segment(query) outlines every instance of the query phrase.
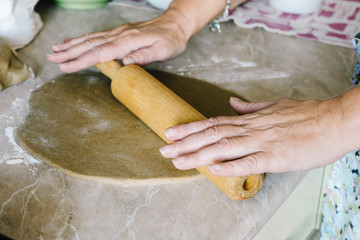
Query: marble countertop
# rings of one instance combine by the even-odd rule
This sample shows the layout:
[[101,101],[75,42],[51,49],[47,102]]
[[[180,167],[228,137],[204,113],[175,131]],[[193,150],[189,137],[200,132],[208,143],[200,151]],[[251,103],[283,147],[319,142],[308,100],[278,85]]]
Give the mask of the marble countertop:
[[[76,11],[63,9],[52,5],[43,4],[38,7],[45,24],[43,30],[30,45],[19,51],[19,57],[31,66],[35,73],[35,77],[18,86],[12,87],[0,93],[0,232],[16,239],[235,239],[250,239],[256,234],[302,179],[307,172],[298,172],[278,174],[267,174],[264,185],[259,193],[252,198],[241,202],[232,201],[204,178],[185,183],[125,187],[82,180],[68,176],[44,164],[28,155],[15,144],[13,132],[25,118],[27,111],[27,102],[31,92],[61,74],[56,65],[47,62],[45,55],[51,52],[51,45],[60,42],[67,37],[77,36],[88,32],[110,29],[123,23],[145,20],[158,15],[159,11],[145,7],[111,6],[89,11]],[[289,97],[300,99],[315,98],[322,99],[337,95],[349,88],[351,76],[356,60],[355,50],[347,49],[270,33],[257,29],[246,30],[240,29],[230,22],[222,25],[224,33],[218,34],[204,29],[191,39],[186,51],[176,58],[163,63],[152,63],[145,68],[160,70],[191,77],[205,81],[224,89],[230,90],[250,101],[256,101]]]

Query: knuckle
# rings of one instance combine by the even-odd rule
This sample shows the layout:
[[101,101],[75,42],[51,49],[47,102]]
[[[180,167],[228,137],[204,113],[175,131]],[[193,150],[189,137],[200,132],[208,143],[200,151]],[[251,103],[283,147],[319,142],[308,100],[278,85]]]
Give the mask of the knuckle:
[[177,141],[173,143],[172,144],[175,151],[178,151],[186,148],[187,144],[186,145],[185,141],[181,140],[182,141]]
[[183,135],[187,135],[192,132],[193,132],[193,128],[194,128],[192,124],[183,124],[185,125],[181,125],[177,127],[179,133],[181,133]]
[[128,24],[124,24],[126,25],[119,26],[113,29],[108,31],[107,34],[108,36],[113,35],[114,35],[118,34],[130,26]]
[[206,137],[209,138],[216,138],[218,136],[219,132],[219,131],[218,127],[212,127],[207,129],[206,128],[205,133],[204,131]]
[[246,163],[249,169],[257,169],[258,167],[258,162],[257,158],[253,155],[250,155],[246,157],[245,156],[244,160]]
[[241,171],[239,171],[239,169],[236,163],[237,162],[229,161],[230,162],[220,163],[215,163],[221,166],[221,167],[218,171],[217,169],[217,173],[222,174],[219,176],[241,176]]
[[242,102],[241,104],[240,102],[242,109],[243,107],[244,112],[251,112],[254,107],[256,106],[254,102]]
[[208,127],[209,128],[214,126],[217,125],[218,119],[213,117],[211,118],[209,118],[205,120],[205,124],[207,128]]
[[123,41],[128,41],[130,42],[137,38],[139,38],[141,33],[138,29],[127,29],[125,30],[118,35],[118,40]]
[[91,38],[86,39],[83,43],[83,45],[87,46],[91,46],[95,44],[94,40]]
[[104,61],[103,56],[104,47],[102,46],[97,46],[93,48],[90,52],[90,53],[97,61],[102,62]]
[[146,49],[142,49],[136,52],[136,58],[138,62],[139,63],[143,63],[147,61],[147,59],[150,55],[149,51]]
[[216,143],[217,148],[221,151],[226,152],[227,152],[231,150],[233,143],[232,145],[232,140],[228,138],[224,138],[220,140]]
[[195,163],[199,163],[201,159],[200,158],[200,154],[197,152],[193,153],[191,155],[187,156],[187,160]]
[[94,57],[98,57],[100,55],[103,48],[101,46],[97,46],[95,47],[90,51],[91,55],[96,56]]
[[84,39],[87,40],[92,38],[92,34],[90,33],[86,33],[88,34],[83,35]]
[[133,37],[142,32],[138,29],[139,28],[133,27],[128,29],[127,28],[126,33]]
[[238,168],[236,163],[232,161],[231,161],[226,164],[223,165],[227,165],[227,168],[223,170],[227,172],[227,175],[232,176],[237,176],[238,174]]

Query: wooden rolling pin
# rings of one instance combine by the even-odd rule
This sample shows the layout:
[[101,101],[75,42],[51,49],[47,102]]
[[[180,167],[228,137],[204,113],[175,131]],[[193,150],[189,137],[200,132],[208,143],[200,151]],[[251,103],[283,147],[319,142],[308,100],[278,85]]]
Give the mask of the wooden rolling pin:
[[[129,65],[122,67],[117,61],[111,61],[94,65],[98,69],[112,80],[111,89],[114,96],[167,143],[171,142],[165,137],[164,132],[167,128],[178,125],[205,119],[205,117],[143,69],[136,65]],[[230,198],[237,201],[246,199],[255,195],[260,189],[264,180],[263,174],[240,177],[219,177],[212,174],[207,167],[200,167],[196,169],[207,178]]]

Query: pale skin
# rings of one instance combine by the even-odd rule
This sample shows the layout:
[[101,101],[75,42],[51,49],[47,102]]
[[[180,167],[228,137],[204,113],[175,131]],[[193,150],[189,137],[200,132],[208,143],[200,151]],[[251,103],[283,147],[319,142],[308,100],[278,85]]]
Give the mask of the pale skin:
[[[92,33],[73,39],[66,39],[63,43],[52,46],[53,53],[47,56],[49,61],[60,64],[60,69],[65,72],[75,72],[93,65],[99,62],[104,62],[115,59],[122,59],[125,65],[132,64],[137,64],[142,65],[156,61],[165,61],[178,55],[184,51],[190,38],[212,19],[221,13],[225,6],[226,0],[207,0],[205,9],[203,0],[176,0],[171,3],[168,10],[158,17],[148,21],[123,25],[109,31]],[[234,0],[232,4],[235,7],[246,0]]]
[[[357,136],[360,129],[360,87],[354,87],[340,96],[326,100],[316,100],[298,101],[290,99],[281,99],[276,101],[255,103],[244,102],[234,98],[230,99],[230,104],[240,116],[226,117],[217,117],[170,128],[165,131],[166,136],[174,142],[161,148],[160,152],[165,157],[173,159],[174,166],[182,170],[195,168],[201,166],[208,166],[213,174],[221,176],[240,176],[268,172],[282,172],[309,169],[324,166],[332,163],[351,151],[360,148],[360,140]],[[174,0],[167,11],[159,17],[148,21],[120,26],[112,30],[89,34],[79,37],[65,40],[62,44],[53,45],[53,54],[48,55],[48,59],[52,62],[60,64],[60,69],[65,72],[75,72],[93,65],[99,62],[104,62],[114,59],[122,59],[124,64],[137,64],[142,65],[155,61],[165,61],[178,55],[184,51],[190,38],[221,12],[225,5],[225,0],[209,0],[205,9],[203,0]],[[245,0],[232,1],[234,7]]]

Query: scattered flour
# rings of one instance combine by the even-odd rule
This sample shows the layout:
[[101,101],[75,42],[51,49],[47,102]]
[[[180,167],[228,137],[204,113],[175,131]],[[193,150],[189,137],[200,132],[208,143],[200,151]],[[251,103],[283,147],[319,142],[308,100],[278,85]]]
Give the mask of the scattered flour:
[[12,160],[8,160],[7,159],[6,164],[11,165],[17,164],[24,163],[24,160],[22,159],[10,159]]
[[218,57],[215,55],[214,55],[210,58],[211,62],[218,64],[223,64],[224,66],[228,66],[234,68],[246,68],[255,67],[258,65],[254,62],[248,61],[241,61],[234,57],[228,58],[222,58]]
[[7,136],[8,140],[8,141],[13,147],[13,153],[11,154],[7,154],[7,156],[5,156],[5,160],[6,164],[11,164],[11,165],[15,164],[19,164],[23,163],[28,166],[29,165],[39,164],[41,162],[29,155],[16,143],[14,135],[14,128],[12,127],[7,127],[5,130],[5,136]]
[[11,123],[14,121],[14,117],[12,116],[7,116],[6,114],[2,114],[1,116],[0,114],[0,119],[4,119],[6,123],[6,124],[10,124]]
[[98,82],[99,78],[98,80],[98,77],[93,76],[89,76],[88,78],[88,82],[92,84]]
[[17,112],[18,112],[24,109],[26,105],[26,99],[24,98],[16,98],[12,103],[12,109],[16,111]]
[[234,64],[234,65],[239,67],[244,68],[256,67],[258,65],[254,62],[248,61],[241,61],[236,58],[232,57],[228,59]]
[[232,72],[236,70],[240,70],[244,71],[245,69],[257,67],[257,65],[255,62],[247,61],[240,61],[235,58],[230,58],[225,61],[215,56],[214,56],[209,60],[214,63],[216,64],[214,65],[212,64],[210,65],[206,63],[198,64],[193,64],[191,63],[178,68],[177,69],[177,74],[184,75],[180,73],[185,73],[188,75],[192,73],[198,72],[202,72],[207,71],[205,72],[213,71],[219,73],[219,72],[226,73],[231,71]]
[[110,121],[102,120],[100,122],[99,120],[95,126],[95,128],[99,130],[104,131],[110,128],[111,128],[111,123]]

